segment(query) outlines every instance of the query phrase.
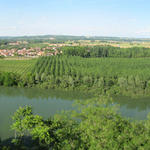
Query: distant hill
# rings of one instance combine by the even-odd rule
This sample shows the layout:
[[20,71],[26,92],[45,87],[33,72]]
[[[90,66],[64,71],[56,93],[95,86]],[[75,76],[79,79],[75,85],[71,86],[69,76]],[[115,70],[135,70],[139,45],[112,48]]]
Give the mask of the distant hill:
[[13,36],[15,37],[11,36],[0,36],[0,40],[15,40],[13,41],[20,40],[55,40],[60,41],[75,40],[95,40],[110,41],[150,41],[150,38],[136,38],[120,37],[112,37],[96,36],[78,36],[62,35],[39,35],[35,36],[15,36],[17,37]]

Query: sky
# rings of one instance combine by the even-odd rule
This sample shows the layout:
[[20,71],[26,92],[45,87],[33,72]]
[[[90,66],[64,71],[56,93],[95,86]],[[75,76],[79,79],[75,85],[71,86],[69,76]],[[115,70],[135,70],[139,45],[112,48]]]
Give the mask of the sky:
[[137,37],[141,37],[150,38],[150,0],[0,0],[0,36],[12,36],[35,35],[73,35],[96,36],[102,36]]

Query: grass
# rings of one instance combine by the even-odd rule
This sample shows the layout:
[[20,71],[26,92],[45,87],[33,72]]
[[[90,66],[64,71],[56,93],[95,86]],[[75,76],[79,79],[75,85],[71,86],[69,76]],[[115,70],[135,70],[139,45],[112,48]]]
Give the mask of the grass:
[[10,60],[0,59],[0,72],[10,72],[17,73],[21,75],[28,73],[32,70],[33,67],[37,60],[38,59],[23,60]]

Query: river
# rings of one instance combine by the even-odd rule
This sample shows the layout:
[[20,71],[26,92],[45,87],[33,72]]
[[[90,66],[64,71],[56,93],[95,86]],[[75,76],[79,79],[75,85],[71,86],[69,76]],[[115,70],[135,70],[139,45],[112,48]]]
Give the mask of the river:
[[11,117],[19,106],[23,106],[28,105],[32,106],[34,114],[42,115],[45,118],[52,116],[57,113],[61,112],[63,110],[71,110],[75,108],[71,105],[73,104],[73,100],[84,99],[91,97],[90,95],[81,93],[79,92],[68,92],[52,90],[48,90],[33,88],[24,88],[0,87],[0,137],[3,139],[13,136],[13,131],[10,130],[10,125],[12,124],[12,120]]
[[[10,125],[12,124],[12,120],[11,117],[17,109],[21,106],[29,105],[33,107],[34,114],[42,115],[45,119],[63,110],[70,110],[75,109],[72,105],[74,101],[74,100],[79,99],[84,100],[92,97],[91,95],[78,92],[68,92],[52,90],[48,90],[33,88],[16,88],[0,87],[0,136],[3,140],[4,139],[8,138],[14,135],[13,131],[10,130]],[[143,120],[147,118],[147,114],[149,113],[150,109],[150,98],[130,99],[132,98],[124,97],[118,97],[114,99],[116,103],[120,104],[120,108],[119,111],[123,116],[132,118],[138,120]]]

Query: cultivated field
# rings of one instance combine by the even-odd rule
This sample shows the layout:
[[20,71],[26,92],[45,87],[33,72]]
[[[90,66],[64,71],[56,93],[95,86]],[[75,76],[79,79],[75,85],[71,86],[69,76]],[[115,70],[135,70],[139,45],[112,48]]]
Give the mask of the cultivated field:
[[41,57],[37,62],[32,72],[33,73],[37,73],[41,76],[43,72],[46,75],[61,76],[65,75],[74,76],[91,76],[92,78],[103,77],[115,77],[113,76],[122,77],[132,76],[136,77],[137,76],[143,79],[149,79],[150,75],[150,59],[148,58],[91,58],[71,57]]
[[17,73],[23,75],[21,74],[25,74],[31,71],[33,67],[37,60],[38,59],[23,60],[6,60],[0,59],[0,72],[10,72]]
[[79,40],[77,45],[77,43],[75,43],[71,42],[73,43],[72,46],[78,46],[76,45],[80,46],[78,45],[83,46],[110,46],[124,48],[140,47],[150,48],[150,42],[142,41],[138,41],[140,42],[136,41],[131,42],[125,41],[105,41],[97,40],[93,41],[87,40]]

